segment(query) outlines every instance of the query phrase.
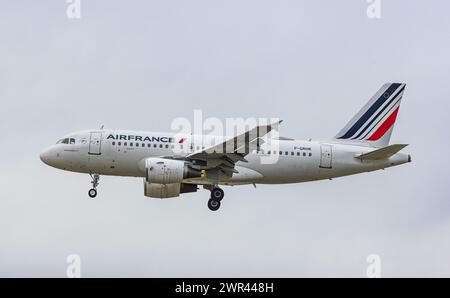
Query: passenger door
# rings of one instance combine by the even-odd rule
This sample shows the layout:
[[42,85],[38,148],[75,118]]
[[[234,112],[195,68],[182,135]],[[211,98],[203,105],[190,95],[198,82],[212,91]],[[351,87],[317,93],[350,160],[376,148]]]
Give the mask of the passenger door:
[[324,168],[331,169],[332,167],[332,146],[330,145],[321,145],[321,153],[320,164],[320,168]]
[[89,152],[87,152],[91,155],[101,155],[101,150],[102,136],[102,132],[92,132],[90,133]]

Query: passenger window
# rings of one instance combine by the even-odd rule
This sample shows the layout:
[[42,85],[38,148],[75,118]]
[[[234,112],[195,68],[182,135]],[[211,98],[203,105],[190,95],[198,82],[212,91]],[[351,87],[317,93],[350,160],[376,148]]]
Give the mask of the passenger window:
[[154,144],[153,147],[156,148],[157,146],[157,144]]
[[271,153],[270,149],[267,153],[268,154],[270,155]]
[[166,143],[165,148],[168,149],[169,147],[168,143],[167,145]]
[[304,151],[303,154],[304,158],[306,155],[306,153]]
[[161,143],[159,147],[162,148],[163,148],[163,145]]
[[124,146],[127,146],[127,142],[124,142]]
[[289,152],[287,151],[286,150],[285,155],[289,155]]
[[148,145],[149,149],[151,146],[150,142]]
[[142,147],[145,147],[145,145],[146,144],[142,143]]
[[291,154],[293,157],[295,153],[293,152],[291,152]]
[[309,153],[310,158],[312,155],[312,153]]
[[121,142],[118,142],[118,146],[121,146]]
[[297,152],[297,156],[300,156],[300,152]]
[[282,155],[284,153],[281,151],[279,151],[279,155]]
[[130,142],[130,147],[133,147],[133,143]]
[[115,146],[115,142],[113,140],[112,145]]

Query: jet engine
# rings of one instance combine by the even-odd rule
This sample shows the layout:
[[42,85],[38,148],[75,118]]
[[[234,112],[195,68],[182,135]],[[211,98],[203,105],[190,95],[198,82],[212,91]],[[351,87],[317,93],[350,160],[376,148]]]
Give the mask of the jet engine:
[[150,158],[146,160],[146,182],[154,184],[172,184],[181,183],[183,179],[194,178],[201,177],[201,173],[199,170],[193,169],[186,162],[178,160],[165,159],[161,158]]
[[144,193],[146,197],[161,198],[179,197],[180,193],[197,192],[197,185],[182,183],[183,179],[194,178],[201,177],[201,172],[188,166],[190,165],[184,161],[158,158],[150,158],[146,160],[146,178],[144,181]]
[[193,184],[178,183],[166,184],[149,183],[144,180],[144,195],[148,197],[157,198],[169,198],[178,197],[182,193],[197,192],[197,185]]

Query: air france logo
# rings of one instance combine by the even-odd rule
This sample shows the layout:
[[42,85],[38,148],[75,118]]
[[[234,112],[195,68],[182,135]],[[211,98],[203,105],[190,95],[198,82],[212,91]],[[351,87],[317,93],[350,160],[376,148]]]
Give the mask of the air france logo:
[[128,141],[132,141],[151,142],[173,143],[175,142],[174,138],[170,137],[160,137],[148,136],[128,135],[116,135],[110,134],[107,138],[108,141],[110,139],[120,141],[118,140]]

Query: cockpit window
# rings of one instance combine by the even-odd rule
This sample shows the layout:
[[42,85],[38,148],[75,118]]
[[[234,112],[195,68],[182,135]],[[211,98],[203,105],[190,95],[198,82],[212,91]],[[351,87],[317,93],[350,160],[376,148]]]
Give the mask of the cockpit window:
[[73,138],[64,138],[66,139],[62,139],[57,142],[57,144],[75,144],[75,139]]

